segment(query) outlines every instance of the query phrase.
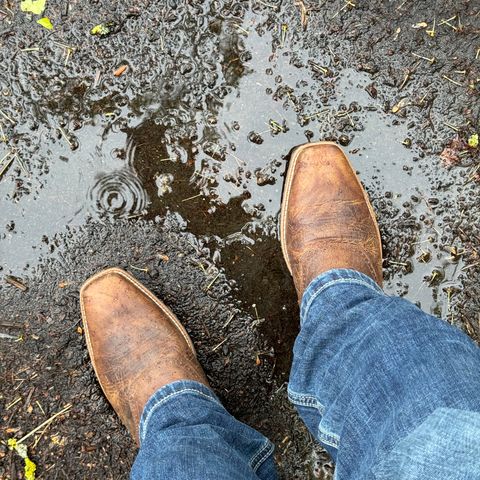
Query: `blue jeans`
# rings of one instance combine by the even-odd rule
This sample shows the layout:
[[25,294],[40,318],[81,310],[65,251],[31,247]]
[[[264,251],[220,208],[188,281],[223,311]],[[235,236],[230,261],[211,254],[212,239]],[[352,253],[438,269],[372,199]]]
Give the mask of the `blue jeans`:
[[[294,347],[294,357],[289,386],[289,397],[313,435],[329,451],[336,464],[335,478],[339,480],[463,480],[480,479],[480,349],[464,333],[444,322],[423,312],[408,301],[387,295],[367,276],[351,270],[332,270],[316,278],[307,288],[301,303],[301,330]],[[259,433],[230,416],[211,390],[195,381],[181,381],[162,387],[147,403],[141,419],[140,432],[141,447],[131,473],[131,479],[248,480],[276,479],[272,444]]]

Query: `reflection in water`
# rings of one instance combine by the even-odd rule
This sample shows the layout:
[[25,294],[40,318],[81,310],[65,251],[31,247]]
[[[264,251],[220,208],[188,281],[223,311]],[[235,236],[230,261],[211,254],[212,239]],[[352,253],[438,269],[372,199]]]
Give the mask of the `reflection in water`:
[[143,188],[142,184],[134,172],[128,169],[119,170],[100,176],[95,184],[89,192],[90,204],[99,215],[108,214],[118,218],[130,217],[144,213],[149,203],[148,195]]

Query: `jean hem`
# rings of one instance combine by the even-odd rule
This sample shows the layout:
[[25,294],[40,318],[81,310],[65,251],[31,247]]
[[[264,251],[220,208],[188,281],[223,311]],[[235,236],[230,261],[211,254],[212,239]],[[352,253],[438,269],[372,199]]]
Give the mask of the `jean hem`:
[[274,445],[266,438],[265,442],[255,454],[249,462],[250,466],[255,473],[260,467],[268,458],[268,457],[272,455],[274,451]]
[[314,408],[318,410],[320,414],[323,414],[325,407],[320,403],[318,401],[314,396],[306,394],[297,393],[289,389],[288,392],[288,397],[291,403],[295,405]]
[[[288,389],[288,397],[291,403],[298,407],[309,408],[316,410],[321,417],[323,415],[325,408],[316,398],[310,395],[300,394]],[[340,440],[339,436],[331,432],[322,430],[319,425],[317,432],[318,440],[324,444],[338,449],[339,444]]]
[[140,420],[139,433],[140,442],[142,442],[145,438],[148,425],[155,411],[167,402],[181,395],[187,394],[200,396],[219,405],[223,408],[223,406],[212,391],[204,385],[198,382],[190,380],[181,380],[163,386],[152,395],[145,406]]
[[323,273],[310,282],[304,293],[301,304],[300,322],[302,326],[308,314],[309,309],[318,296],[324,292],[327,289],[335,285],[342,284],[360,285],[365,287],[378,293],[384,294],[383,290],[380,287],[372,278],[358,271],[347,269],[333,269]]

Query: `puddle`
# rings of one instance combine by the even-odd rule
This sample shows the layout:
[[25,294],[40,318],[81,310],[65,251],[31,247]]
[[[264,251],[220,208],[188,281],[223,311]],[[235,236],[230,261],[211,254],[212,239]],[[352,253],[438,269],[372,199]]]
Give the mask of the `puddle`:
[[[284,265],[276,235],[283,180],[289,152],[295,145],[319,139],[341,139],[374,202],[388,197],[389,208],[402,212],[413,197],[421,200],[408,209],[414,219],[424,216],[434,219],[425,200],[433,196],[431,184],[415,161],[416,153],[403,145],[409,134],[406,123],[382,112],[382,107],[367,91],[371,78],[352,69],[332,70],[326,78],[319,77],[318,66],[330,63],[328,58],[311,59],[302,51],[273,49],[274,35],[269,32],[257,33],[254,16],[247,16],[240,29],[236,25],[212,24],[222,38],[219,49],[223,57],[221,80],[217,80],[214,94],[204,94],[205,111],[186,113],[188,96],[182,94],[182,84],[172,85],[169,96],[153,100],[151,92],[119,107],[108,106],[75,131],[69,123],[62,128],[52,116],[48,126],[40,126],[38,133],[41,140],[33,154],[35,164],[33,176],[24,179],[15,165],[0,184],[3,207],[4,229],[0,242],[5,273],[19,273],[36,264],[41,256],[55,254],[57,246],[48,240],[66,227],[78,227],[90,220],[113,221],[117,218],[152,219],[169,211],[180,213],[191,233],[205,237],[215,259],[238,284],[238,295],[244,302],[245,308],[264,322],[264,331],[282,353],[280,369],[285,376],[288,369],[290,347],[296,332],[297,305],[294,292]],[[435,269],[442,284],[456,281],[458,265],[441,264],[416,260],[425,250],[433,260],[439,251],[431,246],[440,233],[433,224],[427,228],[420,223],[412,241],[412,253],[409,260],[389,261],[402,280],[393,275],[386,287],[390,293],[401,293],[435,313],[446,316],[445,295],[425,281]],[[390,219],[385,228],[395,228],[395,219]],[[22,195],[26,183],[32,193]],[[189,138],[181,134],[186,129],[193,133]],[[183,120],[185,129],[176,128]]]

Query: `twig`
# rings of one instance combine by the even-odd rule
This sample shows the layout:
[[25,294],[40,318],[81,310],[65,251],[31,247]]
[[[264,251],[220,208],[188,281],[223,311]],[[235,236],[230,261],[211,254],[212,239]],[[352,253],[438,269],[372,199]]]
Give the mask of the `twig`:
[[453,125],[446,122],[444,122],[445,125],[453,130],[457,132],[461,131],[460,130],[459,128]]
[[268,7],[273,8],[276,10],[278,9],[278,6],[277,5],[269,4],[261,0],[257,0],[259,3],[263,5]]
[[439,26],[446,24],[447,25],[453,29],[453,30],[457,31],[458,29],[458,28],[450,24],[449,22],[453,20],[458,16],[456,15],[448,19],[444,20],[442,20],[439,24]]
[[223,326],[223,328],[225,328],[230,324],[233,319],[235,315],[235,313],[232,313],[228,320],[226,322]]
[[228,340],[229,336],[228,335],[225,339],[212,349],[212,352],[214,352],[218,349]]
[[137,267],[133,265],[129,265],[130,267],[131,268],[138,271],[142,271],[143,272],[148,273],[148,268],[145,268]]
[[432,64],[435,63],[436,59],[435,57],[430,58],[419,55],[413,52],[412,51],[412,55],[416,57],[427,61]]
[[6,275],[5,278],[4,278],[7,283],[19,289],[24,292],[25,291],[29,288],[24,284],[10,275]]
[[19,156],[18,153],[15,153],[15,158],[20,166],[21,169],[27,177],[29,174],[29,173],[23,161]]
[[15,121],[12,119],[5,113],[0,109],[0,113],[3,117],[14,125],[15,125]]
[[200,193],[199,194],[189,197],[185,199],[180,200],[183,202],[184,202],[200,197],[204,194]]
[[245,167],[247,164],[244,160],[242,160],[235,155],[227,151],[225,151],[225,154],[232,156],[236,161],[239,166],[243,166],[241,165],[242,163]]
[[2,161],[7,158],[9,158],[7,160],[2,163],[0,163],[0,177],[3,175],[13,161],[14,159],[13,154],[12,156],[10,151],[5,157],[3,157]]
[[5,407],[5,410],[9,410],[11,408],[19,402],[20,402],[22,398],[20,397],[18,397],[18,398],[9,404]]
[[237,24],[237,28],[242,31],[246,34],[249,35],[249,31],[243,28],[242,26],[238,25]]
[[73,144],[72,143],[68,137],[66,133],[61,126],[58,126],[59,129],[62,135],[66,140],[71,148],[73,148]]
[[208,291],[213,285],[220,275],[220,272],[219,272],[208,285],[206,288],[206,291]]
[[72,404],[67,404],[63,409],[55,414],[38,426],[31,431],[19,440],[17,441],[17,445],[22,443],[23,442],[38,431],[45,426],[50,424],[54,419],[63,414],[67,412],[72,406]]
[[443,78],[452,83],[458,86],[462,87],[464,86],[460,83],[450,78],[445,75],[442,75]]
[[8,141],[8,137],[5,135],[2,124],[0,122],[0,142],[7,143]]
[[426,32],[429,36],[434,37],[435,35],[436,18],[434,18],[433,23],[432,29],[428,30],[426,30]]
[[46,415],[45,412],[42,407],[38,400],[35,401],[37,402],[35,402],[41,411],[43,415]]
[[342,11],[346,9],[350,6],[352,7],[356,7],[356,4],[349,0],[345,0],[346,3],[345,4],[336,14],[331,17],[331,19],[332,19],[339,15]]

